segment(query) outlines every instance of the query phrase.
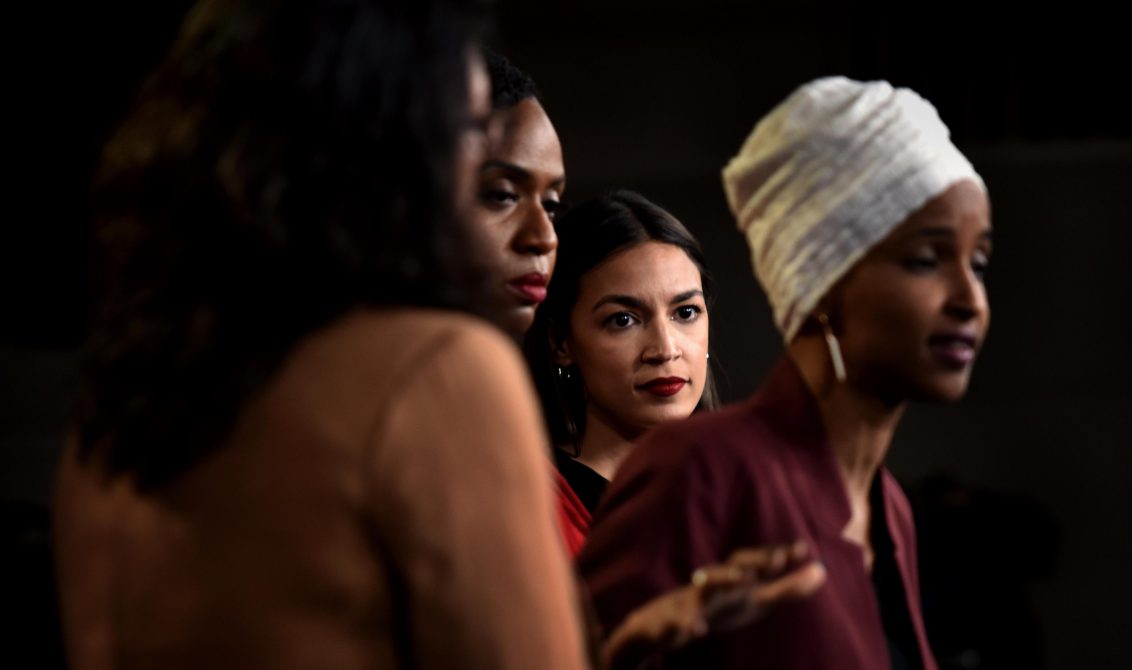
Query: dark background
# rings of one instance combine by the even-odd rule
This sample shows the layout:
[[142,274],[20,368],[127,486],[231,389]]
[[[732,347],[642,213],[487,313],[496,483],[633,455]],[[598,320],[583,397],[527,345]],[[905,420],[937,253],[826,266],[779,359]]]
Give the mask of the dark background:
[[[911,12],[908,4],[807,1],[776,4],[718,0],[683,3],[582,1],[553,3],[502,1],[496,45],[537,79],[564,145],[573,202],[618,185],[637,189],[671,210],[700,238],[722,289],[712,316],[714,344],[730,400],[750,393],[782,349],[763,295],[752,277],[744,240],[732,226],[717,175],[759,118],[798,85],[818,76],[840,74],[910,86],[935,103],[957,142],[986,180],[993,203],[996,249],[988,281],[995,318],[967,399],[955,406],[913,406],[897,435],[889,463],[917,506],[926,616],[937,652],[946,668],[1124,668],[1122,643],[1131,628],[1132,566],[1132,317],[1132,222],[1127,195],[1132,188],[1132,118],[1124,90],[1130,81],[1127,33],[1114,11],[1076,2],[1006,13],[984,3],[962,2]],[[128,102],[130,92],[168,45],[187,2],[110,3],[68,11],[57,7],[11,18],[8,31],[18,37],[6,84],[9,199],[0,252],[0,483],[4,608],[13,644],[0,647],[0,666],[56,666],[46,513],[53,469],[76,390],[78,355],[89,315],[86,185],[99,145]]]

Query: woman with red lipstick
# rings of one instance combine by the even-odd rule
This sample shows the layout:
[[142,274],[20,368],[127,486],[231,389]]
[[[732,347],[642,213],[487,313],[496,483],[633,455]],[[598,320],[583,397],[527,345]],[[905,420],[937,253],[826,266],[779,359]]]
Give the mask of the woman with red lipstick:
[[484,277],[478,301],[486,316],[519,342],[534,321],[536,308],[546,299],[548,282],[554,270],[558,242],[553,221],[560,208],[566,181],[561,144],[554,128],[541,103],[533,80],[499,54],[485,49],[484,54],[492,84],[492,108],[487,158],[478,171],[476,195],[470,216],[476,231],[474,252],[468,255],[481,265]]
[[528,338],[528,359],[543,401],[559,474],[559,494],[569,550],[575,555],[584,541],[590,519],[607,484],[643,432],[665,421],[684,418],[700,408],[714,408],[718,402],[708,362],[709,305],[712,287],[699,244],[674,216],[634,192],[619,191],[580,205],[565,214],[560,223],[560,264],[545,303]]
[[613,627],[642,602],[683,582],[697,566],[715,563],[737,547],[799,538],[811,544],[829,577],[813,597],[773,611],[759,622],[731,634],[711,636],[670,655],[668,667],[738,667],[878,669],[935,667],[920,609],[914,530],[908,501],[882,464],[904,409],[911,400],[954,401],[962,396],[991,315],[982,278],[991,254],[989,205],[983,182],[952,143],[934,108],[912,91],[830,77],[803,86],[760,122],[723,174],[729,204],[749,242],[756,273],[770,300],[787,352],[751,399],[728,409],[663,426],[646,437],[620,469],[597,516],[578,563],[604,625]]
[[[485,51],[485,59],[492,82],[492,110],[487,159],[479,170],[478,191],[471,213],[471,243],[485,281],[480,296],[482,313],[515,338],[521,340],[535,319],[536,308],[548,297],[547,284],[555,265],[558,242],[553,223],[565,185],[561,148],[556,133],[540,103],[533,79],[496,53]],[[659,648],[672,648],[701,633],[707,628],[790,599],[806,597],[820,584],[821,575],[807,570],[785,570],[807,552],[805,545],[752,548],[737,552],[720,565],[706,566],[696,584],[685,584],[660,595],[637,609],[625,624],[610,630],[602,652],[614,667],[635,667],[635,661]],[[637,258],[638,250],[628,250],[622,264],[665,272],[674,264],[687,288],[701,286],[702,257],[695,242],[677,221],[637,196],[625,194],[625,204],[633,205],[651,233],[621,230],[604,242],[572,234],[585,228],[576,214],[567,225],[568,261],[559,274],[559,285],[579,271],[577,260],[600,261],[586,243],[593,241],[608,254],[651,238],[667,240],[665,259]],[[652,398],[657,410],[684,417],[699,400],[707,373],[700,370],[693,375],[655,375],[644,380],[635,394]],[[589,514],[557,470],[560,527],[572,557],[577,552]],[[703,295],[693,292],[681,297],[696,304],[679,308],[681,322],[705,338],[698,346],[701,365],[706,359],[706,312]],[[555,449],[560,465],[570,461],[564,452]],[[707,383],[709,402],[714,405],[714,389]],[[639,282],[630,280],[629,289],[638,294]],[[550,310],[563,301],[550,297]],[[546,377],[548,365],[534,371]],[[593,474],[603,488],[607,479]],[[579,465],[577,472],[591,473],[586,466]],[[545,348],[541,359],[550,363]]]

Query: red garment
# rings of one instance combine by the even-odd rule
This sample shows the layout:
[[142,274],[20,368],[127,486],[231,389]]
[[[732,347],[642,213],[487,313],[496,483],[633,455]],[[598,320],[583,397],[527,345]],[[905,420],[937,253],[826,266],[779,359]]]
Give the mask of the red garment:
[[575,558],[580,552],[588,534],[591,521],[591,515],[560,472],[554,468],[554,476],[557,492],[556,496],[560,527],[566,547],[571,558]]
[[[781,604],[758,621],[742,629],[707,637],[667,656],[665,667],[884,670],[891,668],[886,638],[876,594],[860,548],[840,536],[850,517],[849,502],[815,402],[793,363],[784,357],[752,399],[723,410],[664,425],[646,436],[618,471],[593,520],[590,535],[577,563],[605,630],[612,630],[629,612],[654,597],[686,583],[696,567],[724,561],[735,549],[806,540],[827,568],[827,582],[809,599]],[[887,524],[920,659],[925,670],[936,670],[923,625],[919,593],[914,531],[910,507],[894,478],[882,469],[878,474],[884,510],[876,510],[872,522]]]

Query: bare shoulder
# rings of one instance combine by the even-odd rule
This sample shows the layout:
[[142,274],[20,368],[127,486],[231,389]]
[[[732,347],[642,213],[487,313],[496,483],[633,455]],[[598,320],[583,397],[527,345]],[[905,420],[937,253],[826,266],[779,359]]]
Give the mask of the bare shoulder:
[[443,367],[454,374],[447,376],[479,377],[480,383],[508,377],[508,373],[520,373],[519,378],[525,382],[525,368],[516,344],[495,327],[480,319],[460,313],[435,310],[406,310],[388,316],[383,328],[398,333],[398,337],[409,356],[416,352],[418,365],[434,365]]
[[343,318],[327,329],[326,335],[331,338],[348,340],[357,339],[369,342],[396,343],[407,349],[439,340],[459,340],[468,338],[489,347],[510,344],[504,335],[488,323],[471,315],[451,310],[416,308],[384,308],[372,310],[358,310]]
[[391,369],[399,369],[400,404],[412,406],[419,400],[426,400],[452,421],[458,416],[476,425],[489,417],[501,420],[519,413],[538,417],[533,391],[526,367],[516,344],[491,324],[468,315],[430,310],[405,310],[396,313],[372,315],[362,328],[370,330],[367,340],[383,339],[382,349]]
[[326,374],[367,379],[372,381],[398,379],[421,368],[456,356],[465,359],[463,365],[474,365],[482,357],[500,366],[516,366],[520,360],[516,347],[508,338],[490,324],[471,315],[449,310],[414,308],[357,309],[316,332],[298,345],[290,355],[292,366],[298,368],[306,380]]

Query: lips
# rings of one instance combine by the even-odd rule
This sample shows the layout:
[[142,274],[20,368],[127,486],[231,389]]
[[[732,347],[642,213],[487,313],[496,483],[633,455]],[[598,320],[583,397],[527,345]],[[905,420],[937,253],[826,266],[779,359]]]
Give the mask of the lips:
[[972,334],[964,332],[953,332],[951,333],[942,333],[931,336],[928,341],[929,348],[934,358],[945,367],[956,370],[960,370],[970,366],[974,360],[976,353],[977,338]]
[[689,381],[679,377],[666,377],[664,378],[657,378],[650,381],[637,387],[639,389],[661,397],[669,397],[678,393]]
[[516,277],[506,284],[508,288],[525,302],[533,304],[538,304],[545,301],[547,293],[548,274],[533,272]]

